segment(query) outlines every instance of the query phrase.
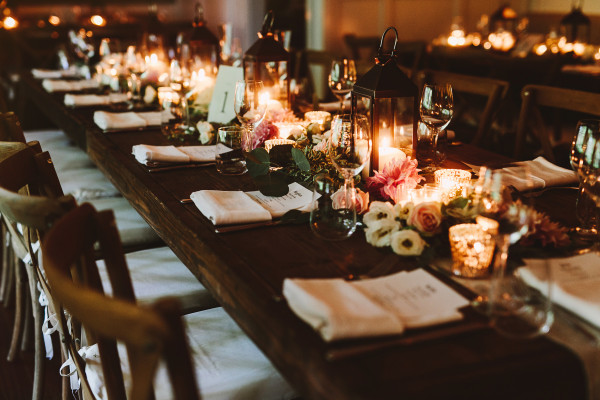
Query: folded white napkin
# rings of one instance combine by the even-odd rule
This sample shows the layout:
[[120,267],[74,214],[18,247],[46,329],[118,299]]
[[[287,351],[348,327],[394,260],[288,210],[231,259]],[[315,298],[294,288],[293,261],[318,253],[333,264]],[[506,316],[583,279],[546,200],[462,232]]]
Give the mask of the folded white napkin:
[[539,189],[551,186],[559,186],[577,184],[578,180],[575,172],[569,169],[566,169],[553,164],[541,156],[533,160],[520,162],[515,164],[527,166],[531,175],[531,182],[532,186],[528,186],[530,182],[522,179],[515,175],[510,175],[511,171],[515,171],[515,167],[502,168],[504,172],[509,174],[507,179],[503,177],[503,182],[506,186],[510,185],[514,186],[517,190],[522,191],[530,189]]
[[[565,258],[549,260],[553,282],[552,300],[570,311],[600,328],[600,255],[592,252],[581,255]],[[545,267],[546,260],[527,259],[525,267],[521,267],[519,271],[525,282],[536,289],[546,284],[542,277],[546,275],[535,272],[541,268]]]
[[39,79],[57,79],[71,77],[75,77],[79,76],[79,71],[75,68],[70,68],[66,70],[60,70],[38,69],[35,68],[31,71],[34,78]]
[[87,89],[94,89],[99,87],[99,82],[93,79],[85,80],[59,80],[45,79],[42,81],[42,85],[46,91],[51,92],[74,92],[81,91]]
[[190,197],[199,210],[216,225],[240,224],[271,220],[271,214],[264,208],[257,203],[243,191],[230,191],[203,190],[192,193]]
[[156,146],[141,144],[132,147],[132,153],[138,162],[145,164],[150,161],[158,162],[171,163],[202,162],[214,161],[215,157],[215,146],[185,146],[181,147],[169,146]]
[[312,191],[295,182],[289,185],[289,193],[281,197],[274,197],[262,195],[259,191],[245,193],[241,191],[229,191],[203,190],[192,193],[190,197],[201,212],[216,225],[239,224],[266,221],[280,217],[288,211],[295,209],[302,211],[308,210],[312,201]]
[[64,98],[64,104],[68,106],[75,107],[85,106],[106,105],[113,103],[118,103],[127,101],[128,97],[126,93],[121,93],[110,95],[78,94],[67,93]]
[[148,127],[153,126],[161,126],[162,116],[161,112],[133,112],[117,113],[102,111],[95,111],[93,119],[96,124],[103,130],[123,130]]
[[409,272],[402,272],[380,278],[350,282],[340,279],[284,279],[283,294],[293,312],[310,325],[327,341],[354,338],[370,337],[403,333],[406,328],[418,328],[458,320],[463,316],[457,309],[466,305],[468,301],[429,273],[421,269]]

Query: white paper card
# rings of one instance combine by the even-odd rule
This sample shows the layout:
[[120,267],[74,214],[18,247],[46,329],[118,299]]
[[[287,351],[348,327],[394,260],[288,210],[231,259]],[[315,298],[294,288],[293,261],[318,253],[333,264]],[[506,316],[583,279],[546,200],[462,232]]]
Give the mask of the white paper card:
[[462,315],[456,310],[469,304],[468,300],[425,270],[418,269],[414,271],[400,273],[380,278],[351,282],[355,287],[382,306],[399,316],[405,323],[407,327],[416,327],[429,325],[434,320],[438,323],[462,318]]
[[260,191],[247,192],[247,194],[264,208],[268,210],[274,218],[280,217],[290,210],[295,209],[303,211],[308,211],[307,208],[309,207],[312,200],[312,192],[303,186],[296,182],[289,185],[289,192],[285,196],[277,197],[266,196],[259,192]]
[[236,82],[244,79],[243,69],[239,67],[223,66],[219,67],[215,85],[208,111],[208,121],[225,124],[229,122],[236,117],[234,109],[234,95]]

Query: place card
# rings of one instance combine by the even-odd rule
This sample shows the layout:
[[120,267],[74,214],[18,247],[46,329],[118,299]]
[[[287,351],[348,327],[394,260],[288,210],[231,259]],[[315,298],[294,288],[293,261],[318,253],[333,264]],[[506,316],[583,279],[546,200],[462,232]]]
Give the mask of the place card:
[[302,211],[310,211],[307,209],[310,205],[312,200],[312,192],[303,186],[296,182],[289,185],[289,193],[281,197],[264,196],[260,191],[247,192],[247,194],[264,208],[268,210],[274,218],[280,217],[290,210],[295,209]]
[[234,67],[222,65],[219,68],[212,96],[208,110],[208,121],[225,124],[236,118],[236,114],[234,110],[234,95],[236,82],[244,79],[243,69],[239,67]]

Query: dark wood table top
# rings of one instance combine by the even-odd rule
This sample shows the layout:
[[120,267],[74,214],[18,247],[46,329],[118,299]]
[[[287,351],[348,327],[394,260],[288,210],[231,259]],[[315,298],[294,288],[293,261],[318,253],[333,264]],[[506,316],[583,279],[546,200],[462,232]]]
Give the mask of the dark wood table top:
[[[367,244],[361,231],[346,241],[330,242],[317,239],[307,225],[285,225],[216,235],[213,225],[191,204],[181,204],[179,200],[200,189],[254,190],[252,180],[246,176],[221,176],[212,167],[150,173],[132,157],[130,148],[136,144],[168,144],[159,129],[151,130],[104,134],[92,123],[92,109],[68,109],[62,105],[62,95],[44,93],[38,82],[24,75],[21,94],[46,112],[54,121],[87,150],[89,156],[212,294],[303,397],[313,399],[468,398],[586,398],[586,379],[581,362],[571,351],[543,337],[527,341],[516,341],[503,338],[471,316],[464,322],[408,332],[403,337],[357,340],[326,344],[315,331],[293,314],[282,297],[282,284],[286,277],[322,278],[355,275],[377,276],[416,267],[413,262]],[[574,223],[573,211],[574,195],[549,192],[549,201],[543,195],[537,200],[563,222]],[[454,165],[461,160],[476,164],[492,160],[503,161],[499,156],[467,145],[449,148],[449,165]]]

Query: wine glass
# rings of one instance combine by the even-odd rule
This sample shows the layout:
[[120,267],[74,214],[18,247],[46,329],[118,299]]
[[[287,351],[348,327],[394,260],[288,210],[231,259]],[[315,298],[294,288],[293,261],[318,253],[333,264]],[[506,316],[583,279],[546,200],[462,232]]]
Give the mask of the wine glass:
[[515,186],[522,192],[532,188],[529,169],[525,166],[520,165],[508,168],[495,170],[484,167],[480,170],[480,178],[475,187],[473,204],[478,213],[477,222],[494,238],[496,250],[492,268],[492,274],[488,296],[479,296],[472,304],[475,309],[488,313],[493,327],[500,333],[513,338],[529,338],[548,331],[553,321],[551,306],[551,282],[548,264],[543,259],[537,262],[536,275],[544,284],[534,290],[527,284],[522,270],[507,263],[510,246],[516,243],[527,233],[532,222],[533,209],[528,201],[521,199],[515,202],[512,197]]
[[598,234],[599,215],[596,204],[588,194],[589,188],[584,187],[583,183],[587,166],[584,162],[584,158],[588,145],[592,146],[600,137],[600,120],[582,120],[578,122],[575,136],[572,143],[570,160],[572,168],[576,173],[580,181],[578,197],[576,207],[576,215],[579,223],[574,231],[582,238],[595,238]]
[[234,110],[239,121],[244,128],[245,132],[242,146],[244,151],[251,151],[256,147],[252,133],[255,126],[259,124],[265,116],[267,105],[265,100],[261,98],[264,88],[263,81],[247,80],[236,82],[234,97]]
[[[587,140],[581,163],[581,170],[580,174],[582,186],[589,196],[595,203],[596,209],[600,208],[600,131],[597,124],[592,128]],[[595,242],[593,247],[594,251],[599,252],[600,250],[600,238],[597,234],[594,238]]]
[[131,92],[131,98],[134,108],[142,106],[141,84],[142,86],[141,76],[146,70],[146,63],[145,59],[141,53],[136,51],[135,46],[129,46],[125,55],[125,68],[129,71],[130,77],[128,81],[129,88]]
[[449,124],[453,115],[453,96],[451,84],[439,85],[426,84],[424,85],[420,103],[420,111],[421,121],[427,128],[426,130],[419,132],[417,147],[417,157],[419,161],[419,166],[426,172],[432,172],[445,158],[445,152],[440,134]]
[[311,226],[314,232],[319,236],[327,239],[338,240],[344,239],[352,235],[356,229],[356,192],[354,188],[354,177],[360,173],[368,162],[371,150],[370,127],[368,119],[362,115],[343,114],[334,116],[328,146],[328,155],[332,163],[344,180],[343,186],[337,191],[333,192],[333,180],[330,178],[318,180],[315,177],[315,190],[319,189],[321,197],[311,213]]
[[191,71],[185,59],[172,59],[170,66],[169,75],[170,87],[177,93],[179,100],[180,112],[182,116],[180,126],[176,128],[178,131],[187,132],[190,127],[189,110],[186,96],[190,89],[192,83],[191,78],[192,76]]
[[345,58],[338,60],[333,60],[330,73],[328,77],[328,83],[329,87],[337,98],[340,100],[340,108],[342,114],[344,111],[344,101],[349,95],[356,81],[356,69],[354,60]]

